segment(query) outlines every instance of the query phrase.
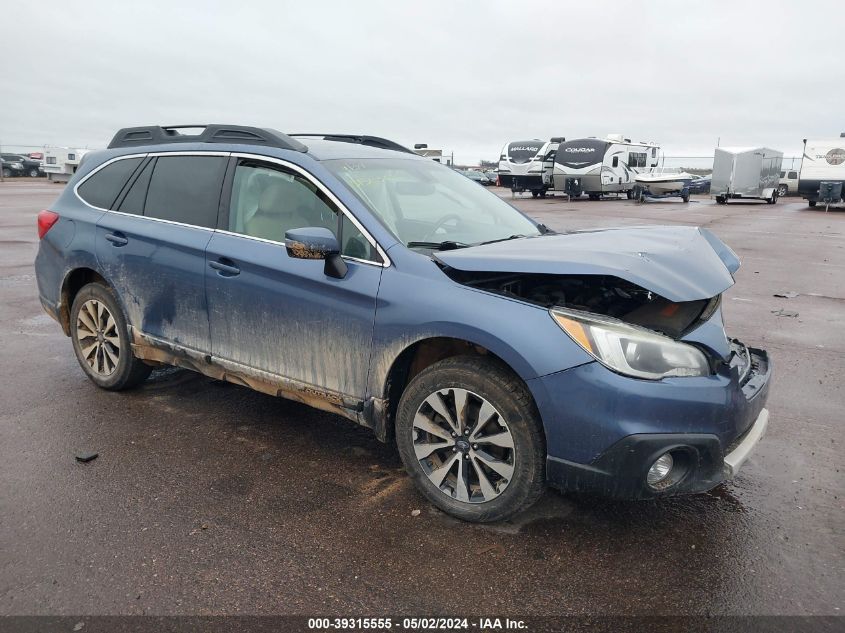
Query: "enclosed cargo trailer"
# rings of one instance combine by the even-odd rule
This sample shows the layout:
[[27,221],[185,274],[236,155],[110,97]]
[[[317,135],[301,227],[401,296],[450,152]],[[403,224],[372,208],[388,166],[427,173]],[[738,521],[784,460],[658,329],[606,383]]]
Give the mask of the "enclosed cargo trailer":
[[759,199],[773,205],[778,199],[779,178],[783,157],[783,152],[763,147],[717,147],[715,150],[713,171],[711,185],[711,193],[719,204],[726,204],[729,199]]

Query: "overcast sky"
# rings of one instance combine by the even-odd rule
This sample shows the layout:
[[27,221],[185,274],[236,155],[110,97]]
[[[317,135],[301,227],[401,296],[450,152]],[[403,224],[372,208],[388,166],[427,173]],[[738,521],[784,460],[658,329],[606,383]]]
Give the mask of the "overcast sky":
[[761,144],[800,155],[802,137],[837,136],[845,130],[845,0],[649,2],[416,1],[180,2],[58,0],[50,2],[23,0],[0,4],[0,143],[104,147],[118,128],[131,125],[220,122],[267,126],[290,132],[353,132],[385,136],[408,145],[422,142],[454,153],[458,163],[497,158],[505,141],[528,138],[598,136],[619,132],[633,139],[658,141],[671,156],[710,156],[719,137],[723,145]]

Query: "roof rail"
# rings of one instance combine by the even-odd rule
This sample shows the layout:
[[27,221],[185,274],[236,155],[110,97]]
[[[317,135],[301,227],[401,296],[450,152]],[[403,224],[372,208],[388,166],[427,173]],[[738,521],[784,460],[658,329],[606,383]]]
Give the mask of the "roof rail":
[[[307,146],[287,135],[272,129],[235,125],[209,124],[194,125],[146,126],[123,128],[117,132],[108,146],[109,149],[115,148],[176,143],[216,143],[260,145],[303,152],[307,152]],[[179,130],[202,129],[200,133],[184,134]]]
[[305,137],[320,138],[324,140],[353,143],[379,148],[415,154],[413,151],[391,140],[380,137],[365,135],[341,134],[303,133],[296,133],[289,135],[293,137]]

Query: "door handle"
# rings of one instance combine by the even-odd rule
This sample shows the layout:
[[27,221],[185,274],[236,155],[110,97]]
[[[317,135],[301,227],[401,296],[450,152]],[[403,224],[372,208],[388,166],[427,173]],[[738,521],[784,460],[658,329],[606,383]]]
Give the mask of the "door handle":
[[211,260],[208,265],[213,269],[217,270],[219,275],[224,276],[236,276],[241,272],[239,268],[232,263],[231,260],[217,261]]
[[110,242],[117,247],[124,246],[128,244],[128,239],[124,236],[118,233],[110,233],[105,235],[105,239]]

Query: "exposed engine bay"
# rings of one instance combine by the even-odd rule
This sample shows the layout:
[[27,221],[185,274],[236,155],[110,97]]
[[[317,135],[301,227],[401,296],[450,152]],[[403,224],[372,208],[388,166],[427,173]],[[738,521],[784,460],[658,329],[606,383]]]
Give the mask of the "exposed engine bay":
[[470,272],[447,268],[444,272],[452,279],[462,284],[533,303],[548,308],[559,306],[605,315],[662,333],[676,339],[711,316],[720,303],[721,295],[708,299],[675,303],[637,285],[613,276],[592,275],[570,276],[534,274]]

